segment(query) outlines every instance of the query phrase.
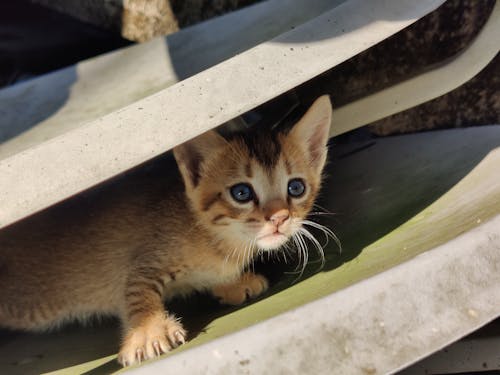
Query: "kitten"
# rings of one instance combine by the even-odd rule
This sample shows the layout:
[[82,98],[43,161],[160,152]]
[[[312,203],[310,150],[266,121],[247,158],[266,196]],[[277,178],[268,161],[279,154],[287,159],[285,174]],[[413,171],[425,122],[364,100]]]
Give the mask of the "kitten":
[[322,170],[327,156],[327,143],[331,118],[331,106],[328,96],[319,97],[290,132],[255,131],[225,139],[213,130],[175,148],[174,153],[180,173],[176,180],[157,178],[139,185],[130,184],[105,197],[81,198],[71,215],[62,215],[55,209],[33,217],[0,232],[0,325],[12,329],[39,331],[51,329],[73,319],[84,320],[95,315],[118,315],[123,325],[123,339],[118,358],[125,367],[156,356],[186,342],[186,333],[179,320],[165,311],[163,302],[179,294],[187,294],[193,291],[208,291],[223,304],[239,304],[266,291],[268,283],[264,277],[248,271],[247,266],[258,253],[279,250],[300,230],[320,188]]

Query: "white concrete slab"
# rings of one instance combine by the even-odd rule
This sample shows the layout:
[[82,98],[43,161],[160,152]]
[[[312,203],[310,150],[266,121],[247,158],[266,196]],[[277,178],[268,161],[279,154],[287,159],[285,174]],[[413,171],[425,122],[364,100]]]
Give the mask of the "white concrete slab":
[[[268,40],[332,8],[345,0],[270,0],[196,25],[164,38],[158,38],[147,43],[136,45],[80,62],[73,66],[0,90],[0,160],[62,134],[159,91],[248,49]],[[280,11],[287,8],[285,13]]]
[[329,69],[407,26],[437,7],[443,1],[437,0],[414,1],[408,0],[376,0],[370,1],[350,0],[291,30],[181,82],[137,102],[0,161],[0,228],[81,191],[145,161],[201,133],[225,122]]

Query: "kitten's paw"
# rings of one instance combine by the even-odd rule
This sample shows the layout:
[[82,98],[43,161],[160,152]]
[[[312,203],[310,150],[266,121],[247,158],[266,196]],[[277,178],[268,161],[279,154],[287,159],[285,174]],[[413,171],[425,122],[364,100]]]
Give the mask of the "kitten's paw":
[[130,330],[126,335],[121,347],[118,357],[118,361],[124,366],[130,366],[141,362],[141,361],[153,358],[169,351],[185,343],[187,335],[181,324],[177,320],[162,313],[151,317],[145,320],[141,325]]
[[264,276],[248,272],[243,274],[239,280],[234,283],[218,285],[212,289],[212,293],[222,304],[239,305],[243,303],[249,299],[257,297],[268,289],[268,281]]

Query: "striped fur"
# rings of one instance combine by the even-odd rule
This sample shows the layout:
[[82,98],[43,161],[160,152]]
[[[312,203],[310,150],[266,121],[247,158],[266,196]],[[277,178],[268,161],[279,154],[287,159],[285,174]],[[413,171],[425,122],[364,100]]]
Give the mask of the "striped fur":
[[[288,134],[259,131],[224,139],[215,132],[209,132],[175,149],[174,153],[180,174],[166,178],[146,177],[116,186],[100,195],[78,197],[63,205],[43,212],[0,232],[0,326],[14,329],[40,331],[57,328],[71,319],[85,321],[93,316],[116,315],[122,320],[123,336],[119,357],[122,365],[130,365],[168,351],[185,342],[186,333],[179,320],[165,311],[164,303],[176,295],[208,290],[223,303],[238,304],[265,291],[268,285],[264,277],[248,272],[248,266],[258,254],[267,251],[278,251],[300,232],[320,188],[322,171],[326,158],[331,109],[328,97],[321,97]],[[250,184],[255,194],[248,203],[238,203],[231,197],[230,187],[238,183]],[[300,177],[306,184],[304,196],[293,198],[287,192],[288,181]]]

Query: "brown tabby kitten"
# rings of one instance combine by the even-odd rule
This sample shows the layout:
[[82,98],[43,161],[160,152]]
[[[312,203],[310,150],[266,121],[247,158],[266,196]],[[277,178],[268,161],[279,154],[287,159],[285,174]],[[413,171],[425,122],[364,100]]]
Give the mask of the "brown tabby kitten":
[[316,101],[302,118],[288,133],[256,132],[227,139],[211,131],[175,148],[174,153],[184,184],[179,178],[155,185],[122,187],[116,194],[90,203],[68,216],[54,214],[38,219],[31,219],[0,232],[0,325],[14,329],[40,331],[56,327],[69,320],[84,320],[93,315],[118,315],[123,323],[123,340],[118,359],[124,366],[157,356],[185,342],[186,332],[179,321],[165,311],[163,301],[194,290],[209,291],[224,304],[239,304],[264,292],[269,285],[263,276],[247,271],[248,264],[259,253],[278,250],[300,231],[317,195],[327,154],[327,143],[331,118],[331,106],[328,96],[323,96]]

